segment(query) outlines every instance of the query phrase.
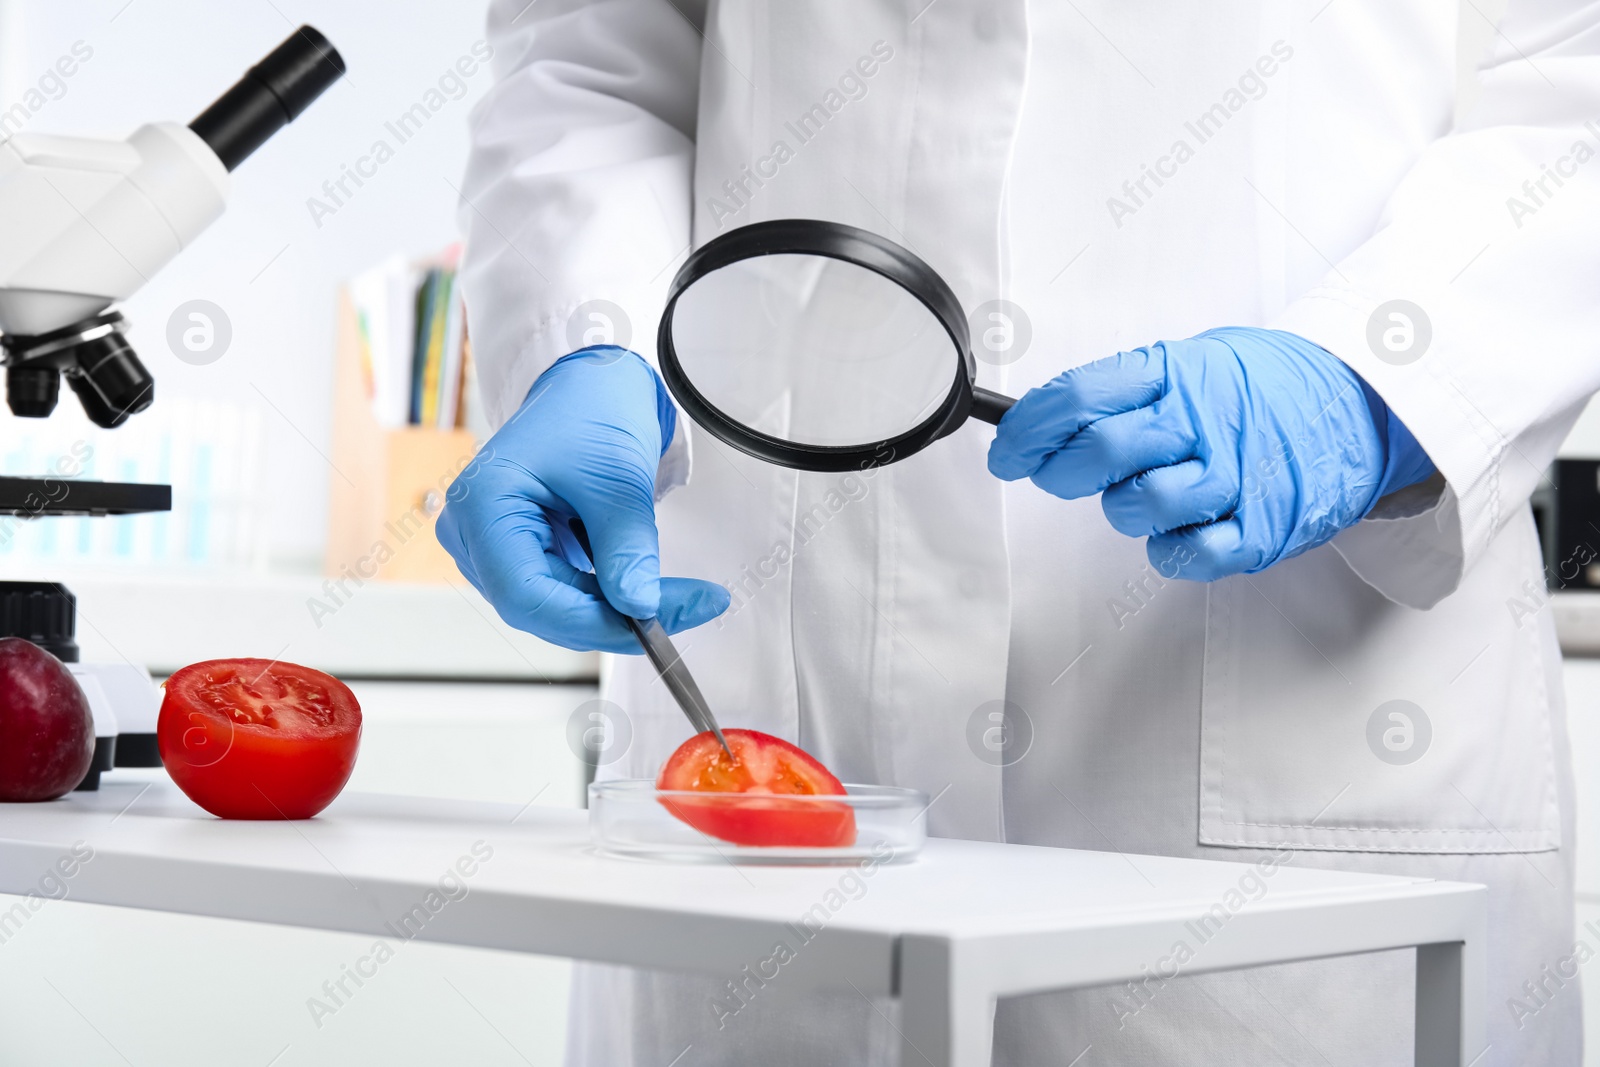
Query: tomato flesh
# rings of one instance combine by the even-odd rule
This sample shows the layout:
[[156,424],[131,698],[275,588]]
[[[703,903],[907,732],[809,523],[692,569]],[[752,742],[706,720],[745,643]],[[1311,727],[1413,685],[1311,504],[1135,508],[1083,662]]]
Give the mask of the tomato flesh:
[[829,770],[803,750],[779,738],[758,731],[731,729],[723,731],[733,757],[723,750],[712,732],[700,733],[680,746],[664,765],[656,783],[658,790],[704,792],[706,797],[661,796],[660,802],[676,817],[705,834],[737,845],[775,847],[843,847],[855,843],[856,823],[849,805],[786,798],[844,795],[847,790]]
[[198,805],[218,817],[240,819],[305,819],[319,813],[339,794],[353,770],[361,733],[361,712],[353,692],[335,677],[313,669],[280,661],[243,658],[200,662],[179,670],[168,679],[156,730],[162,762],[177,785]]

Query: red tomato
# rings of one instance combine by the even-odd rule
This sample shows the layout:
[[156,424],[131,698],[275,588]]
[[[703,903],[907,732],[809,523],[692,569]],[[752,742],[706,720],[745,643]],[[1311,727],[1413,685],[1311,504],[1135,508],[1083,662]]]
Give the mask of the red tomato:
[[738,794],[705,798],[663,797],[659,800],[673,815],[708,835],[742,846],[841,847],[853,844],[857,833],[853,812],[848,805],[781,799],[785,796],[845,795],[845,787],[821,763],[799,748],[779,738],[752,730],[730,729],[723,732],[733,756],[731,760],[711,732],[700,733],[680,746],[664,765],[656,783],[659,790]]
[[157,740],[162,761],[174,781],[195,803],[218,817],[242,819],[304,819],[316,815],[336,797],[349,778],[355,762],[361,730],[361,712],[353,692],[339,680],[318,670],[279,661],[244,658],[196,662],[169,677],[158,721]]

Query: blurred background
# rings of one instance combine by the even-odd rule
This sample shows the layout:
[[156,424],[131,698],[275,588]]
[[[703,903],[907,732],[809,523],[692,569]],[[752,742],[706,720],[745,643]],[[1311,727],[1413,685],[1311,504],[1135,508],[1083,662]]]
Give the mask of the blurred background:
[[[203,479],[178,478],[174,529],[159,535],[140,529],[130,550],[99,543],[81,550],[76,531],[59,530],[52,544],[42,537],[21,538],[6,551],[42,558],[309,573],[321,571],[327,531],[338,288],[392,256],[418,260],[437,256],[456,241],[455,200],[466,153],[468,112],[492,80],[486,64],[464,79],[451,69],[459,58],[483,47],[485,2],[391,3],[374,19],[372,6],[349,2],[212,4],[158,0],[86,0],[70,4],[0,1],[0,103],[20,103],[61,56],[93,50],[25,122],[30,132],[122,136],[147,121],[191,119],[297,25],[312,21],[341,49],[349,71],[308,113],[234,172],[227,213],[125,305],[132,340],[158,382],[159,403],[121,432],[94,443],[107,449],[92,476],[122,475],[124,463],[151,477],[213,457]],[[196,298],[215,303],[231,322],[232,342],[222,357],[202,367],[179,359],[165,341],[166,324],[175,309]],[[60,425],[61,416],[9,430],[0,448],[7,472],[34,467],[86,427]],[[402,144],[388,127],[449,73],[452,97]],[[381,139],[395,152],[363,186],[345,182],[349,197],[323,190]],[[329,207],[325,215],[307,207],[312,199]]]
[[[198,0],[0,0],[0,139],[19,132],[122,137],[146,121],[189,121],[302,22],[314,23],[342,52],[349,74],[234,172],[227,213],[124,306],[132,344],[155,378],[157,403],[114,432],[92,427],[68,395],[50,420],[19,420],[0,410],[0,474],[36,475],[55,470],[88,478],[172,483],[173,512],[122,519],[43,518],[0,529],[0,574],[66,583],[79,597],[78,640],[85,660],[129,660],[162,675],[196,659],[250,654],[307,663],[349,679],[365,710],[365,738],[351,789],[573,807],[581,803],[585,767],[565,743],[566,718],[594,693],[596,663],[510,630],[447,563],[430,530],[439,492],[480,441],[456,300],[449,277],[470,109],[492,81],[484,46],[486,0],[203,3]],[[52,904],[0,944],[0,1064],[556,1064],[562,1052],[568,965],[561,961],[408,942],[346,1008],[316,1024],[306,1002],[371,946],[371,938],[71,904]],[[174,350],[166,335],[175,315],[186,328],[192,301],[206,301],[214,335],[232,334],[221,354]],[[410,412],[412,337],[437,312],[426,388]],[[347,175],[382,141],[392,152],[360,186]],[[354,581],[379,540],[395,553],[375,579]],[[71,77],[50,76],[60,56],[78,57]],[[117,770],[107,780],[162,773]]]

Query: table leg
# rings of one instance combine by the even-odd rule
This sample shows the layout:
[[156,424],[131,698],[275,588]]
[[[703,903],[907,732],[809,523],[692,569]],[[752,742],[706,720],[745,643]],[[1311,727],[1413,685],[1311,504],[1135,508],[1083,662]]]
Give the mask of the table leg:
[[1417,947],[1414,1063],[1419,1067],[1470,1067],[1480,1062],[1484,1054],[1486,977],[1482,940],[1421,945]]
[[947,939],[907,934],[900,939],[899,994],[901,1009],[901,1067],[987,1067],[991,1064],[995,1000],[991,993],[966,981],[955,964],[954,946]]

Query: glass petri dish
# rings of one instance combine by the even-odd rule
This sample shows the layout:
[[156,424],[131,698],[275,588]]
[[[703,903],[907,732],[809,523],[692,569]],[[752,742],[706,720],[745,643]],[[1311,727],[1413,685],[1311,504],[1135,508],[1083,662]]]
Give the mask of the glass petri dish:
[[[593,783],[589,788],[589,817],[592,841],[600,852],[616,856],[684,862],[730,862],[750,864],[853,864],[869,860],[879,863],[903,861],[913,857],[925,843],[927,795],[918,790],[887,786],[847,784],[845,796],[751,796],[747,794],[658,790],[650,779],[625,779]],[[851,843],[832,847],[769,846],[739,844],[715,837],[680,819],[670,808],[690,806],[708,823],[748,816],[781,804],[783,817],[834,823],[841,818],[853,819],[855,832]]]

